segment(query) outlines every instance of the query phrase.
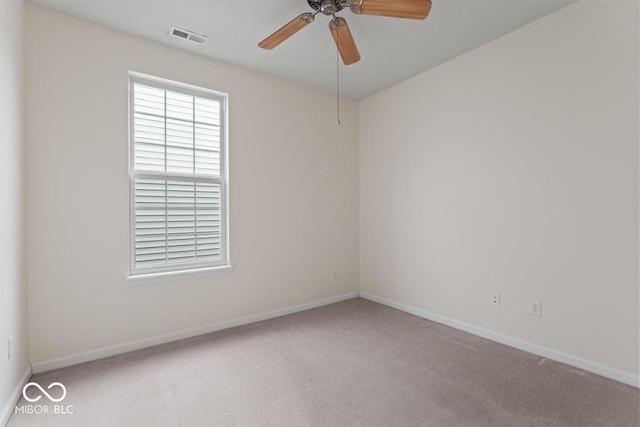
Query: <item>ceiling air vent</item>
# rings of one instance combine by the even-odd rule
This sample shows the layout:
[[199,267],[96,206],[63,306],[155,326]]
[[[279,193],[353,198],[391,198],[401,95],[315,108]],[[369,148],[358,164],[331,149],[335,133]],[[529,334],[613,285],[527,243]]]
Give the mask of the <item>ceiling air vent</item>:
[[190,41],[200,45],[203,45],[208,39],[208,37],[183,29],[175,27],[176,26],[171,26],[169,31],[169,35],[178,38]]

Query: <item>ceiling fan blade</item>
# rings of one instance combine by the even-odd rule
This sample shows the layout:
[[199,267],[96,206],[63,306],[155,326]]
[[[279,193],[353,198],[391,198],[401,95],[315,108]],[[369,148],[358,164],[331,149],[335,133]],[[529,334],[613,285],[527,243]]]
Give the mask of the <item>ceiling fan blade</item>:
[[269,50],[273,49],[310,23],[313,22],[314,18],[313,14],[308,12],[301,14],[272,34],[258,44],[259,47]]
[[350,8],[353,12],[358,14],[373,15],[411,19],[425,19],[428,15],[431,9],[432,4],[431,0],[356,0]]
[[360,60],[361,58],[354,40],[345,19],[340,17],[336,17],[330,22],[329,26],[341,57],[345,65],[350,65]]

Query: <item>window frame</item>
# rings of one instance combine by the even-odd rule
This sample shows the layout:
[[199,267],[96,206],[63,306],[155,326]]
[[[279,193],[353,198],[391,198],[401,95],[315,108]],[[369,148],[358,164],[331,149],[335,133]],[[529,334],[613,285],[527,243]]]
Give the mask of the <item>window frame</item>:
[[[129,142],[128,153],[129,216],[129,270],[127,279],[168,278],[185,274],[200,274],[210,272],[221,272],[233,270],[230,258],[229,231],[229,170],[228,147],[228,101],[229,95],[226,93],[130,71],[128,75],[128,138]],[[185,262],[142,268],[136,268],[135,225],[135,179],[161,179],[169,181],[177,181],[215,183],[220,184],[221,261]],[[221,107],[220,134],[220,176],[201,175],[184,173],[135,171],[134,107],[135,97],[134,87],[136,83],[167,91],[218,101]],[[168,119],[165,110],[164,119]]]

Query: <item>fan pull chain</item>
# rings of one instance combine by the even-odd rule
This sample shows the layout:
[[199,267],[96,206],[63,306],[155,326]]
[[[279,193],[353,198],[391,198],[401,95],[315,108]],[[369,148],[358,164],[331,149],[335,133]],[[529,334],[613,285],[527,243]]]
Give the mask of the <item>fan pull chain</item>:
[[[340,118],[340,82],[339,51],[338,45],[339,37],[339,31],[336,30],[336,75],[337,97],[336,101],[337,103],[337,121],[335,125],[340,126],[341,123]],[[336,18],[334,14],[334,21]]]

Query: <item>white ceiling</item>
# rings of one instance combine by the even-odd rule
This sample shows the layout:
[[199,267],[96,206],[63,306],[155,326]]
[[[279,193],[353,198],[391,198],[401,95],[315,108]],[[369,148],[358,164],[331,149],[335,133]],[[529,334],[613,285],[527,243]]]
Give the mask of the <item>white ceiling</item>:
[[[329,18],[320,14],[314,22],[272,51],[261,50],[256,44],[302,12],[312,10],[304,0],[27,0],[32,4],[108,26],[129,33],[326,90],[336,91],[336,49],[328,28]],[[430,16],[424,21],[357,15],[346,9],[339,14],[347,20],[362,57],[361,61],[348,67],[341,65],[341,94],[357,99],[361,99],[438,65],[570,4],[573,0],[434,0]],[[206,45],[200,46],[167,36],[170,24],[211,37]]]

